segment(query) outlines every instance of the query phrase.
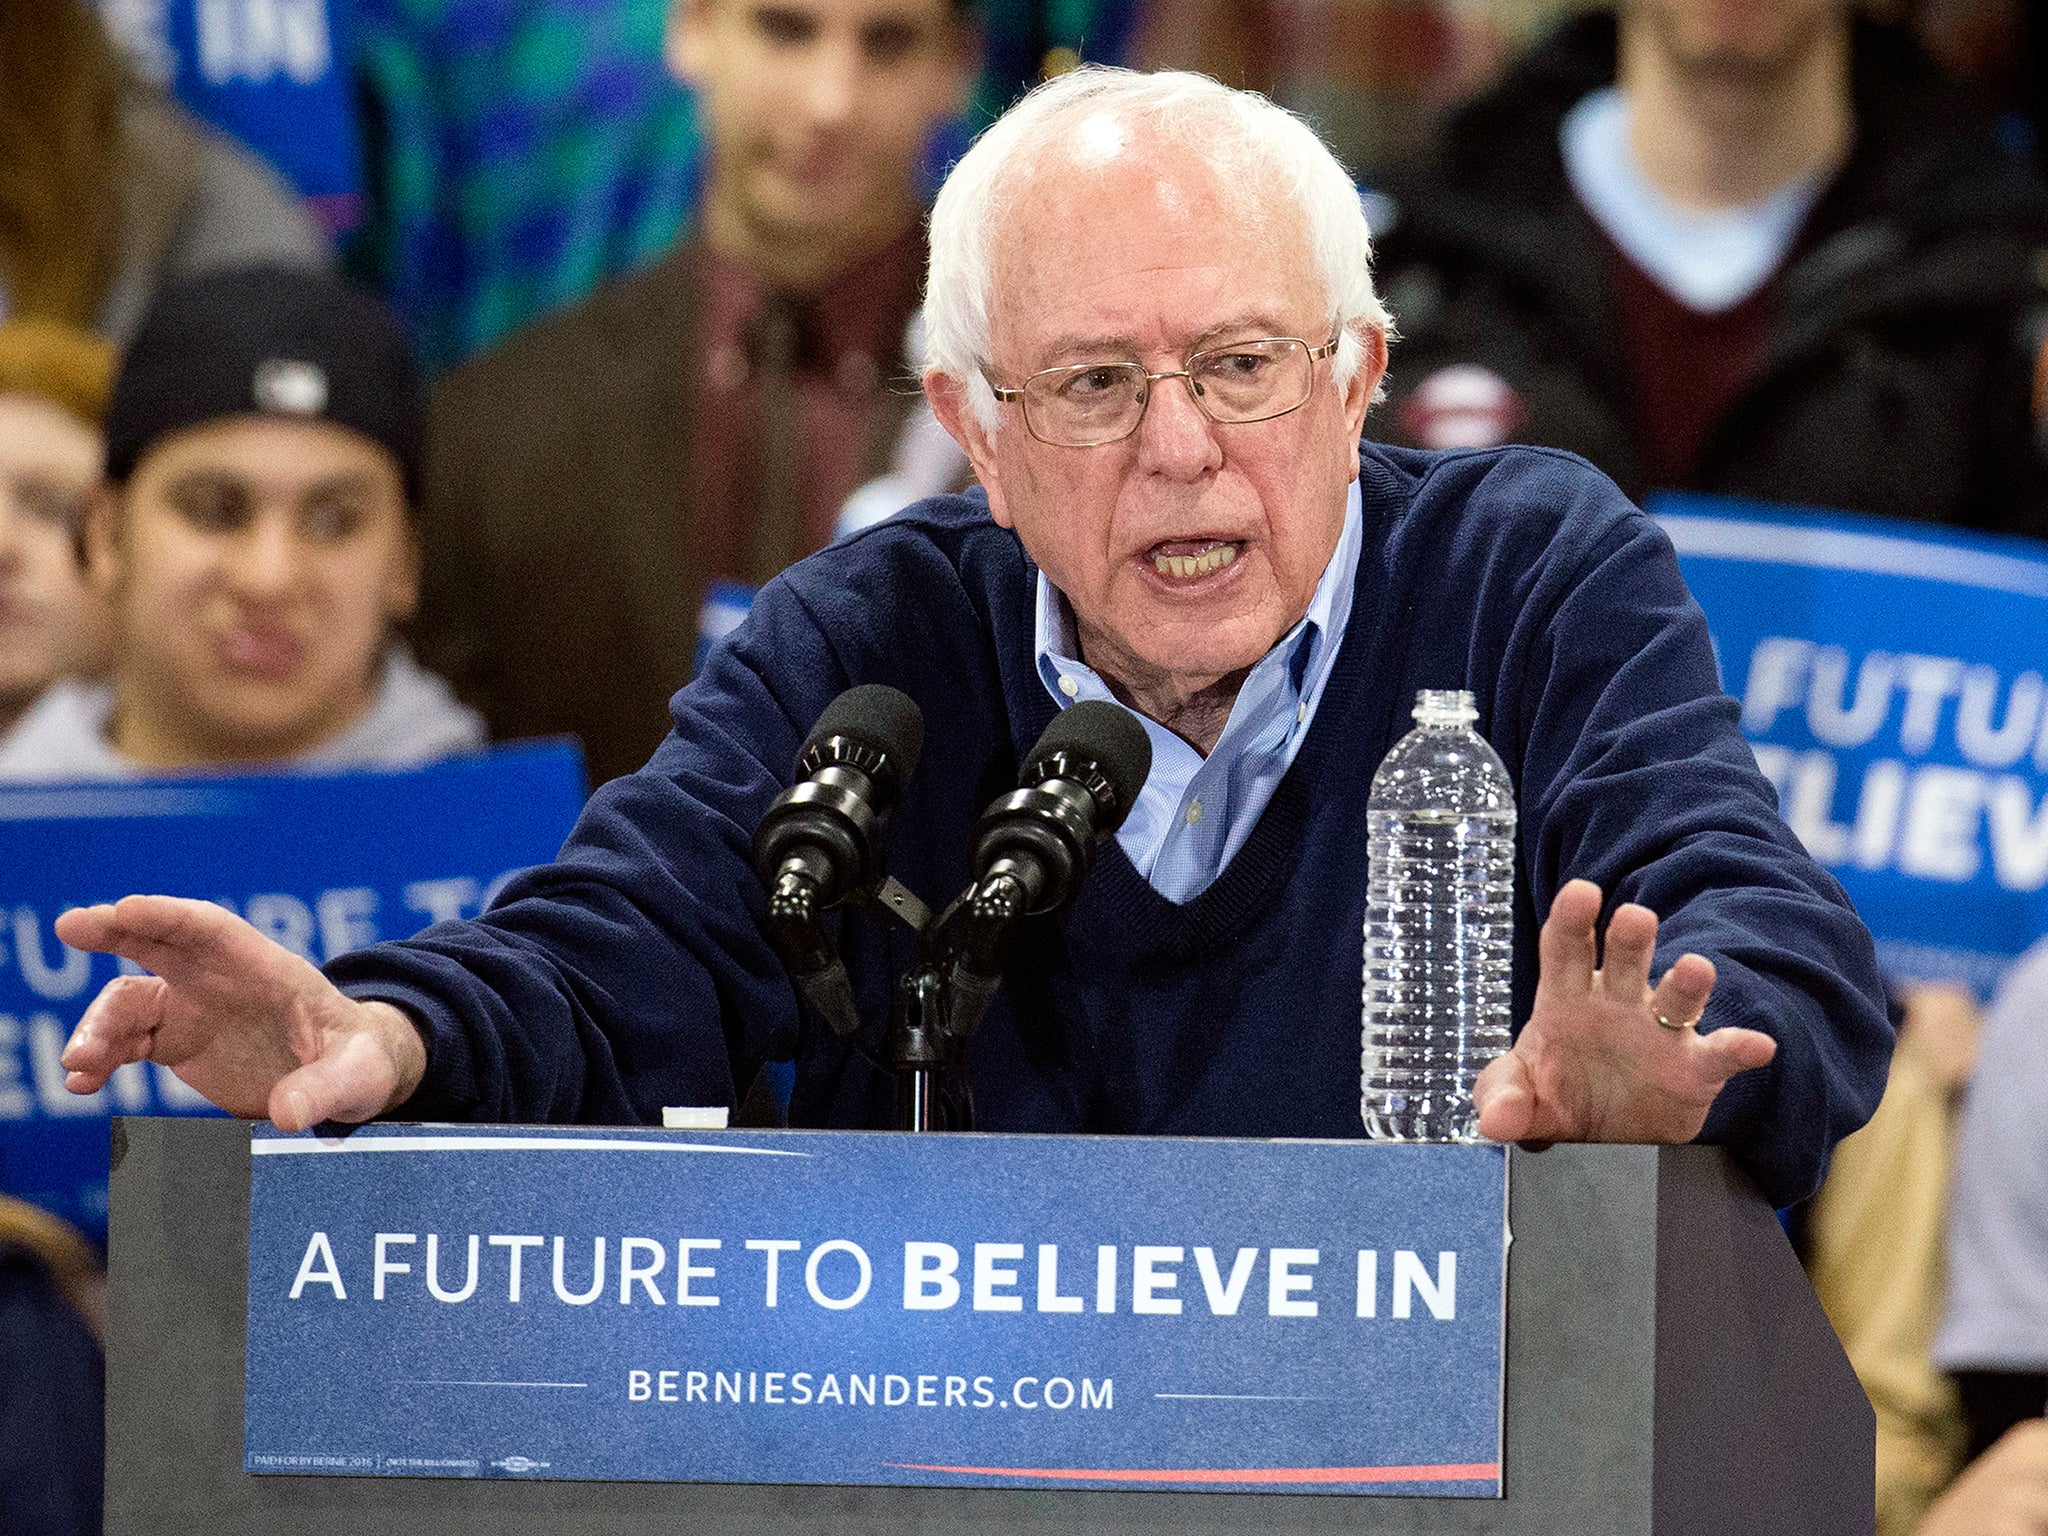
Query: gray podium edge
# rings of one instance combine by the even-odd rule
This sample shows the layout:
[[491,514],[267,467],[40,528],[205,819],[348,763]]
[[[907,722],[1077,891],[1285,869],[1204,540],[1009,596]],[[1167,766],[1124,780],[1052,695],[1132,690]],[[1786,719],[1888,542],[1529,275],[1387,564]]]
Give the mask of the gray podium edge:
[[1549,1536],[1865,1536],[1874,1530],[1874,1417],[1771,1211],[1721,1153],[1702,1148],[1564,1147],[1511,1157],[1506,1497],[1496,1500],[1315,1496],[249,1476],[241,1470],[249,1177],[248,1126],[213,1120],[117,1120],[111,1198],[106,1536],[179,1531],[218,1536],[329,1536],[334,1530],[520,1536],[562,1533],[888,1533],[1299,1533],[1543,1533]]

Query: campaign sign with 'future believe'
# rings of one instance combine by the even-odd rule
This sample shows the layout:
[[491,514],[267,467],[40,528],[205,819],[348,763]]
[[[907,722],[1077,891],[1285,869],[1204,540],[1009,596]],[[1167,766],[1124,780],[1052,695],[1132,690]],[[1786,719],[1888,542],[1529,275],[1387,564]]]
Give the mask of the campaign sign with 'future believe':
[[1500,1147],[1203,1139],[378,1126],[330,1140],[253,1130],[245,1465],[248,1472],[1500,1496],[1507,1155]]
[[115,1115],[217,1115],[218,1111],[159,1062],[130,1062],[93,1095],[67,1092],[60,1053],[93,999],[116,975],[141,973],[130,961],[73,950],[56,939],[55,922],[66,909],[144,892],[214,901],[243,917],[262,934],[317,965],[369,944],[409,937],[432,922],[476,916],[515,872],[554,857],[586,798],[581,754],[573,745],[535,742],[404,770],[179,778],[102,784],[0,786],[0,1192],[42,1206],[103,1242],[107,1231],[110,1120]]
[[1674,543],[1685,580],[1706,613],[1727,689],[1740,701],[1740,726],[1777,791],[1783,816],[1809,852],[1840,880],[1877,942],[1879,960],[1894,977],[1963,983],[1988,998],[2011,961],[2048,929],[2048,546],[2026,539],[1698,496],[1663,495],[1649,504]]

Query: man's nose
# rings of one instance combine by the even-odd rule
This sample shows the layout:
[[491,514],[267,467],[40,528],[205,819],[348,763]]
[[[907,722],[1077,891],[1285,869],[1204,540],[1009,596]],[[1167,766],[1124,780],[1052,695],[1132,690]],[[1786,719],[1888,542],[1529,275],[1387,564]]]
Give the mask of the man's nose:
[[285,519],[272,517],[260,518],[233,542],[224,563],[230,586],[241,596],[256,599],[272,600],[288,592],[299,575],[300,559],[299,541]]
[[823,42],[815,49],[802,72],[798,94],[803,110],[813,127],[828,127],[843,123],[853,115],[860,97],[860,63],[856,46],[847,43]]
[[1143,470],[1173,477],[1192,478],[1222,465],[1222,452],[1215,425],[1195,402],[1193,381],[1183,376],[1157,380],[1148,385],[1148,401],[1139,432],[1139,464]]

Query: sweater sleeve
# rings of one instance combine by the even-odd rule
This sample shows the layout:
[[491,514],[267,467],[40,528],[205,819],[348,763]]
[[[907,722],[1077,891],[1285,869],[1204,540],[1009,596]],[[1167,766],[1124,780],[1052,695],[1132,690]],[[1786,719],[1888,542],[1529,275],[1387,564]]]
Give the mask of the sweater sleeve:
[[704,675],[674,699],[675,728],[646,768],[598,789],[555,862],[519,875],[482,918],[434,926],[407,942],[375,946],[336,959],[327,974],[351,996],[395,1002],[423,1025],[430,1059],[421,1088],[396,1112],[407,1119],[637,1123],[656,1118],[662,1105],[736,1105],[761,1062],[794,1055],[799,1011],[788,976],[765,936],[748,844],[758,819],[788,778],[803,732],[848,680],[837,656],[786,579],[765,588],[739,644],[720,648]]
[[1602,886],[1609,910],[1624,900],[1645,905],[1661,919],[1653,977],[1689,950],[1713,960],[1719,976],[1700,1027],[1739,1025],[1771,1034],[1780,1049],[1770,1066],[1732,1078],[1712,1107],[1700,1140],[1729,1147],[1776,1205],[1790,1205],[1820,1185],[1832,1146],[1871,1117],[1883,1092],[1892,1039],[1872,941],[1839,884],[1806,853],[1777,813],[1774,793],[1739,731],[1737,705],[1722,690],[1704,615],[1686,589],[1668,538],[1600,476],[1576,478],[1573,496],[1547,560],[1540,560],[1502,675],[1497,715],[1511,715],[1522,809],[1524,869],[1539,922],[1562,883],[1583,876]]

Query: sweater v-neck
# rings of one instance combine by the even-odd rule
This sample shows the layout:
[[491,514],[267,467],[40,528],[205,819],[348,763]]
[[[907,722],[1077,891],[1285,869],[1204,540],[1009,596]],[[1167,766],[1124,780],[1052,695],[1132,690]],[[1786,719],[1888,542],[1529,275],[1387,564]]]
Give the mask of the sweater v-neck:
[[1351,609],[1326,688],[1300,749],[1246,840],[1213,882],[1187,903],[1176,903],[1156,890],[1139,872],[1113,838],[1100,851],[1075,915],[1084,932],[1098,926],[1135,950],[1188,954],[1213,944],[1271,905],[1275,887],[1298,866],[1315,806],[1315,791],[1345,739],[1363,734],[1360,715],[1383,620],[1384,569],[1376,556],[1385,547],[1384,526],[1401,511],[1403,498],[1396,478],[1369,455],[1361,454],[1360,495],[1363,526]]

